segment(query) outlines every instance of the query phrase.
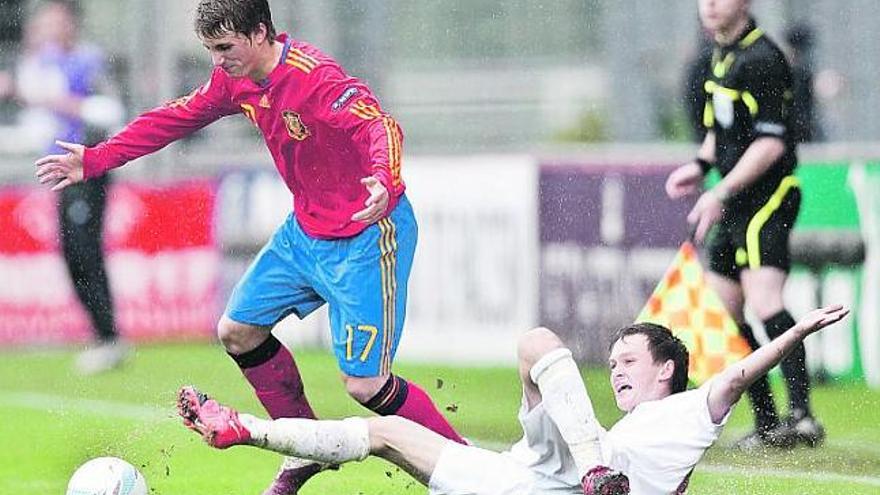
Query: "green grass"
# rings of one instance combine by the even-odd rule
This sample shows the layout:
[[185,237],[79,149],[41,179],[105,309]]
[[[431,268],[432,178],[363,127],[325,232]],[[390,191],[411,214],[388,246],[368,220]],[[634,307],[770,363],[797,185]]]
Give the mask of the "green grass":
[[[135,359],[123,370],[87,379],[71,373],[74,354],[68,351],[0,352],[0,437],[5,443],[0,452],[0,494],[63,493],[66,481],[77,465],[92,457],[111,454],[128,460],[142,469],[155,495],[259,493],[276,471],[279,456],[246,447],[217,452],[203,445],[199,439],[181,426],[173,410],[175,392],[181,384],[191,383],[246,412],[262,412],[259,405],[235,366],[217,346],[201,345],[141,346]],[[743,455],[724,447],[747,430],[751,417],[747,407],[738,407],[719,445],[711,450],[693,476],[690,494],[874,494],[880,492],[880,393],[855,384],[816,388],[813,397],[815,410],[828,429],[829,441],[821,449],[799,449],[786,453],[772,451]],[[517,373],[511,368],[460,368],[397,363],[397,372],[424,385],[463,435],[495,446],[515,442],[520,432],[516,417],[520,391]],[[319,475],[302,491],[303,495],[332,494],[353,495],[426,493],[424,489],[405,474],[379,459]],[[322,417],[335,418],[366,413],[345,394],[330,353],[311,351],[296,354],[313,407]],[[584,373],[601,423],[609,425],[619,417],[603,370],[589,370]]]

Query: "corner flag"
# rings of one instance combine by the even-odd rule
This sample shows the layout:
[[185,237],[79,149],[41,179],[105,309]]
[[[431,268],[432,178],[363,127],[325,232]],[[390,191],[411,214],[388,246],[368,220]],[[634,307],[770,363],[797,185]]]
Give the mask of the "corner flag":
[[689,379],[698,385],[703,383],[729,365],[748,355],[750,351],[748,344],[739,334],[738,327],[723,305],[718,295],[705,284],[704,272],[694,247],[690,242],[685,242],[637,318],[636,322],[650,322],[663,325],[671,329],[676,336],[680,338],[689,350]]

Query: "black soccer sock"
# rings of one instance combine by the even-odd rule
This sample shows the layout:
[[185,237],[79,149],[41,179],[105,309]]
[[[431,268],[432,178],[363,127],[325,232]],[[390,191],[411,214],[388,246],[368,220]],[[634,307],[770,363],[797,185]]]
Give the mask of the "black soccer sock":
[[[785,378],[789,396],[790,414],[797,410],[810,416],[809,399],[810,382],[806,366],[806,355],[804,343],[800,341],[791,351],[781,363],[780,367]],[[765,330],[770,338],[774,339],[796,324],[794,319],[787,310],[783,310],[763,322]]]
[[391,374],[383,386],[364,406],[378,414],[384,416],[395,414],[402,406],[406,400],[408,393],[408,384],[406,380]]
[[[768,378],[766,374],[758,378],[747,390],[747,394],[752,405],[756,424],[756,430],[763,432],[767,432],[774,428],[778,425],[779,421]],[[750,347],[753,351],[759,348],[760,345],[755,337],[751,326],[746,323],[740,323],[739,327],[741,335],[745,338]]]
[[273,334],[269,333],[268,337],[259,345],[255,348],[241,354],[234,354],[227,351],[227,353],[236,363],[241,369],[245,369],[257,367],[268,362],[281,350],[282,344]]
[[237,363],[245,377],[253,387],[258,398],[272,418],[289,417],[312,418],[316,417],[306,397],[301,376],[292,354],[275,336],[269,333],[265,341],[252,350],[241,354],[227,353]]

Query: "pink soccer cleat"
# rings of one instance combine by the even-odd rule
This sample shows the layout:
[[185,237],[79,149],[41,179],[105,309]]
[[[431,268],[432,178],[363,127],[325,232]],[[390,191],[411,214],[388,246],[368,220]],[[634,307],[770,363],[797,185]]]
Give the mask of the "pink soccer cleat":
[[181,388],[178,394],[178,412],[187,427],[201,434],[206,443],[218,449],[225,449],[234,445],[246,444],[251,440],[251,434],[240,421],[237,411],[227,406],[223,406],[191,386],[186,386]]
[[629,482],[627,476],[620,472],[604,466],[596,466],[588,471],[582,479],[582,486],[584,495],[627,495],[630,493]]

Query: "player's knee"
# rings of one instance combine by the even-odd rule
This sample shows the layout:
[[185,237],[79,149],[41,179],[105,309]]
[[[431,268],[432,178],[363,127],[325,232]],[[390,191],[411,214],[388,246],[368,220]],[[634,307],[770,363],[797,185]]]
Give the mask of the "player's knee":
[[782,295],[771,291],[765,291],[748,298],[747,304],[759,320],[763,321],[769,318],[783,310],[784,306]]
[[520,363],[526,366],[527,368],[536,362],[544,355],[553,350],[563,347],[565,346],[557,334],[550,330],[544,327],[537,327],[526,332],[520,336],[518,343],[518,356]]
[[219,339],[227,351],[233,354],[241,354],[249,351],[255,348],[267,338],[268,332],[257,327],[236,322],[224,316],[223,315],[217,325],[217,334]]
[[747,271],[743,278],[743,288],[746,304],[752,311],[756,317],[762,321],[778,313],[784,308],[783,291],[786,277],[784,272],[771,266],[752,271]]
[[383,386],[388,380],[388,376],[372,377],[356,377],[344,375],[342,377],[346,390],[351,397],[361,404],[366,404],[381,390]]

